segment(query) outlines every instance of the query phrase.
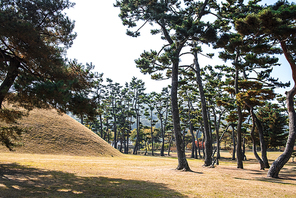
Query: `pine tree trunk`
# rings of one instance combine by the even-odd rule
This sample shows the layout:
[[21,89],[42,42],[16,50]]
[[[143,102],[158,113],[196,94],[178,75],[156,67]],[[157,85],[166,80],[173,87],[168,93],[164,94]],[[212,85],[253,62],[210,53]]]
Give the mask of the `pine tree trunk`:
[[[243,164],[242,147],[242,133],[241,129],[243,120],[242,110],[239,104],[237,104],[238,124],[237,122],[237,168],[239,168],[243,169]],[[239,92],[238,84],[239,74],[239,70],[236,66],[235,73],[235,94],[237,95]],[[240,54],[238,51],[236,55],[235,63],[238,63],[238,58]]]
[[288,92],[287,93],[287,104],[289,115],[289,134],[285,149],[283,153],[274,161],[269,170],[267,176],[270,177],[274,178],[278,178],[279,172],[288,161],[292,155],[296,137],[296,116],[295,112],[293,99],[295,94],[296,94],[296,86],[295,86]]
[[126,149],[126,154],[128,154],[129,150],[129,142],[130,132],[132,128],[131,124],[132,118],[131,116],[129,126],[129,130],[127,132],[127,139],[126,146],[127,144]]
[[123,138],[120,138],[120,148],[119,150],[122,154],[123,144]]
[[194,61],[196,72],[196,79],[199,89],[200,96],[202,109],[202,115],[204,127],[205,143],[205,157],[204,166],[211,166],[212,164],[212,150],[213,152],[212,146],[212,142],[208,120],[207,109],[206,103],[203,86],[202,83],[200,73],[200,67],[198,61],[197,53],[195,51],[194,56]]
[[195,152],[196,148],[195,143],[195,138],[193,130],[193,125],[190,121],[190,131],[192,139],[192,147],[191,158],[195,158]]
[[243,164],[242,147],[242,132],[241,130],[243,117],[240,106],[238,106],[238,115],[239,117],[237,127],[237,168],[239,168],[243,169]]
[[124,129],[123,139],[125,140],[123,141],[124,147],[124,154],[126,154],[127,148],[127,137],[125,136],[126,132],[126,129]]
[[114,137],[114,148],[117,149],[117,124],[116,121],[117,123],[116,118],[115,112],[116,106],[116,101],[114,101],[113,110],[113,123]]
[[269,177],[278,178],[278,175],[280,171],[290,158],[293,152],[294,144],[295,146],[296,132],[296,116],[294,106],[294,102],[293,100],[296,93],[296,65],[291,55],[287,49],[285,41],[281,41],[281,46],[283,50],[285,56],[289,63],[291,67],[293,80],[294,82],[294,87],[288,92],[287,93],[287,105],[289,120],[289,134],[285,149],[283,153],[274,161],[268,172],[267,176]]
[[201,156],[201,151],[199,141],[198,137],[199,139],[198,134],[199,136],[199,131],[197,131],[196,134],[197,144],[198,154],[199,158],[203,158]]
[[173,139],[173,134],[172,132],[171,137],[169,141],[168,152],[168,156],[170,156],[171,146]]
[[174,62],[173,64],[172,73],[172,78],[171,97],[172,113],[173,121],[173,125],[175,137],[176,146],[177,150],[178,162],[177,170],[184,170],[189,171],[190,169],[186,158],[183,139],[181,131],[178,101],[178,66],[179,66],[178,62]]
[[233,160],[237,159],[235,158],[236,150],[236,145],[235,136],[234,129],[234,125],[232,125],[232,135],[233,147],[232,156],[232,160]]
[[246,154],[245,156],[246,150],[246,138],[243,138],[243,160],[246,161],[247,159]]
[[217,147],[216,149],[217,153],[216,164],[219,165],[220,153],[220,142],[219,129],[220,127],[219,126],[220,118],[218,122],[217,117],[217,116],[215,112],[215,110],[213,107],[214,122],[215,129],[216,131],[216,135]]
[[164,156],[164,135],[163,122],[162,118],[160,119],[161,125],[161,129],[162,143],[160,155],[163,156]]
[[202,143],[202,151],[203,155],[202,157],[204,160],[205,156],[205,140],[203,136]]
[[263,161],[259,156],[257,153],[256,146],[256,144],[254,134],[255,126],[256,124],[253,110],[251,107],[250,113],[251,113],[253,125],[252,126],[251,133],[250,133],[253,145],[253,150],[252,148],[255,157],[259,163],[260,165],[260,170],[264,170],[265,166]]
[[151,123],[150,122],[151,128],[151,136],[152,150],[152,156],[154,156],[154,146],[153,141],[154,143],[153,129],[153,125],[152,127],[153,123],[152,125],[153,121],[153,114],[152,113],[153,113],[151,109]]
[[139,144],[139,122],[140,124],[139,118],[139,114],[137,110],[137,119],[136,117],[137,121],[136,120],[137,124],[137,130],[136,143],[134,149],[133,154],[137,154],[137,152]]
[[100,131],[101,137],[102,139],[104,135],[103,134],[103,125],[102,120],[102,116],[101,113],[99,117],[100,121]]
[[269,168],[270,167],[268,162],[267,155],[267,148],[265,143],[263,131],[262,126],[260,120],[256,117],[255,113],[254,116],[256,124],[259,134],[260,144],[261,150],[261,154],[262,158],[265,168]]
[[8,71],[5,78],[0,87],[0,109],[2,108],[2,104],[4,100],[4,99],[8,93],[9,90],[13,84],[18,75],[18,69],[20,66],[20,62],[15,59],[16,58],[11,58],[10,60],[10,64],[8,70]]

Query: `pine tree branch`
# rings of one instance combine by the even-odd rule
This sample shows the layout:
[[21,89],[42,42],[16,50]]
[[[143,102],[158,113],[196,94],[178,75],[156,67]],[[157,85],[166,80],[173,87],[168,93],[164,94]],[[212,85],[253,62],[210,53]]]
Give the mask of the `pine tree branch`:
[[163,24],[159,22],[157,22],[160,26],[163,32],[166,39],[169,43],[171,45],[174,43],[167,30]]
[[280,43],[285,56],[290,65],[292,72],[292,77],[294,81],[294,82],[296,86],[296,66],[295,62],[294,62],[292,57],[290,53],[287,48],[285,41],[281,41]]
[[158,53],[157,56],[159,56],[162,51],[167,47],[171,45],[169,44],[165,44],[167,45],[164,45]]
[[135,31],[135,35],[136,34],[146,25],[149,20],[150,19],[146,20],[144,24]]
[[208,0],[205,0],[205,1],[198,15],[197,21],[198,20],[200,20],[205,13],[205,9],[208,3]]

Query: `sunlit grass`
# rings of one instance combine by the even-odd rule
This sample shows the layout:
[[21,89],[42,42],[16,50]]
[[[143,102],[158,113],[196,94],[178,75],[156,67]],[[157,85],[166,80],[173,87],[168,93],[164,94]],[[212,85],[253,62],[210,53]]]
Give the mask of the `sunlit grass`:
[[[5,170],[5,164],[11,164],[6,169],[11,178],[9,181],[4,178],[0,179],[0,193],[7,192],[16,195],[26,194],[35,197],[41,197],[45,194],[49,197],[63,197],[62,195],[69,197],[87,197],[91,195],[123,197],[232,197],[294,197],[295,193],[296,183],[295,164],[290,162],[284,168],[280,175],[283,179],[272,179],[266,177],[267,170],[259,170],[259,165],[252,157],[252,153],[247,153],[248,161],[244,163],[244,170],[236,169],[236,161],[229,160],[230,154],[226,152],[222,152],[223,160],[220,161],[220,165],[213,168],[202,168],[203,160],[187,159],[193,172],[184,172],[175,170],[177,163],[177,159],[168,157],[151,157],[145,156],[125,155],[121,157],[91,157],[73,156],[1,153],[0,158],[1,163]],[[270,154],[276,158],[280,153]]]

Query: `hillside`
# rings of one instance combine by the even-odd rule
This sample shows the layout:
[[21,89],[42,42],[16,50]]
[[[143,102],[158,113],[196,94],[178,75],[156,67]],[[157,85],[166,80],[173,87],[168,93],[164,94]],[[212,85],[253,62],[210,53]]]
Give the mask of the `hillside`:
[[[83,156],[119,156],[122,154],[115,149],[93,132],[66,114],[60,114],[54,109],[47,110],[41,109],[36,109],[31,111],[28,117],[25,117],[19,121],[18,125],[26,128],[27,132],[22,137],[21,146],[15,148],[14,152],[21,153],[52,154],[72,155]],[[10,151],[4,146],[0,145],[0,151]]]

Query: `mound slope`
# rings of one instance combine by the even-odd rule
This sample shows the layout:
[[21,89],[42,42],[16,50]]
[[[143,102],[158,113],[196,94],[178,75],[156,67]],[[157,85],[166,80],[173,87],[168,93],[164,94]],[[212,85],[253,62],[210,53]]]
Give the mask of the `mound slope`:
[[[26,128],[27,132],[23,134],[20,147],[15,147],[15,152],[20,153],[52,154],[72,155],[83,156],[119,156],[122,154],[90,130],[66,114],[60,114],[54,109],[47,110],[41,109],[36,109],[31,111],[28,117],[24,117],[19,121],[18,125]],[[7,148],[1,145],[0,147],[0,151],[5,152],[5,151],[9,152]]]

